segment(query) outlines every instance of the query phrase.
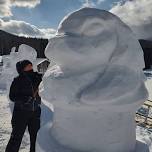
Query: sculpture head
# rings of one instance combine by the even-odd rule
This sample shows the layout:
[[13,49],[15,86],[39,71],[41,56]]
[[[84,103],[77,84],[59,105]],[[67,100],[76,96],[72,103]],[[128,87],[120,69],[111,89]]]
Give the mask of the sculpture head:
[[[122,103],[122,99],[120,96],[120,91],[123,96],[128,92],[132,92],[132,98],[129,102],[124,101],[123,103],[129,104],[134,102],[135,100],[139,100],[133,97],[137,93],[133,93],[134,87],[141,87],[134,84],[140,84],[139,82],[144,83],[144,76],[142,72],[142,68],[144,67],[143,53],[139,43],[130,28],[125,24],[117,17],[109,12],[97,9],[89,8],[84,8],[65,17],[61,22],[58,29],[55,37],[50,40],[45,52],[47,58],[54,61],[58,65],[59,65],[65,77],[79,76],[83,74],[88,73],[92,71],[93,79],[99,77],[100,80],[97,87],[99,88],[93,96],[99,96],[99,101],[101,104],[101,98],[103,99],[104,104],[110,103],[114,102],[110,99],[113,95],[114,100],[118,99],[117,102],[117,106]],[[88,102],[89,98],[85,96],[85,92],[92,95],[94,91],[88,88],[87,90],[83,92],[85,97]],[[147,95],[146,91],[139,97],[141,103]],[[115,86],[111,86],[109,83],[115,79]],[[112,92],[109,97],[108,90]],[[139,105],[139,102],[136,106],[136,109]],[[145,89],[143,83],[143,91]],[[115,88],[116,84],[119,87]],[[123,82],[119,85],[120,81]],[[126,86],[130,83],[129,87]]]

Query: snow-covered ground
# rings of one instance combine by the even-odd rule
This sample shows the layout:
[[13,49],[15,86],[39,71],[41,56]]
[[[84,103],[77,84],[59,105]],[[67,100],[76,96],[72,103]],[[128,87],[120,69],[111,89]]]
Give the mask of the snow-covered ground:
[[[6,96],[6,92],[4,90],[0,90],[0,152],[4,152],[7,144],[10,137],[11,131],[11,113],[9,103]],[[20,152],[29,152],[29,137],[27,133],[25,133],[22,143],[20,150]]]

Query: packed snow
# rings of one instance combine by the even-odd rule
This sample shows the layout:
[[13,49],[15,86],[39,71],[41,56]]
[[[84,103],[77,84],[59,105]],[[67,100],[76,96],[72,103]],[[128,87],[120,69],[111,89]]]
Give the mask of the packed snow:
[[147,98],[148,94],[144,83],[146,79],[141,69],[144,67],[143,54],[139,43],[129,27],[122,22],[119,18],[109,12],[91,8],[83,8],[65,17],[60,24],[56,36],[50,40],[45,52],[46,57],[51,61],[52,60],[57,64],[53,67],[49,67],[43,79],[43,82],[40,87],[40,93],[46,104],[53,104],[54,113],[53,114],[53,121],[47,121],[41,128],[38,139],[37,152],[45,152],[49,151],[54,152],[72,152],[76,151],[101,152],[127,152],[144,150],[145,152],[149,150],[147,149],[136,141],[135,129],[136,127],[134,119],[136,111]]

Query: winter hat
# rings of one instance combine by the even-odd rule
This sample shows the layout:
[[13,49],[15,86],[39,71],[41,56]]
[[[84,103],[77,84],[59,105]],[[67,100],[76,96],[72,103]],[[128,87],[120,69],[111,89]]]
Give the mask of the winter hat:
[[23,60],[16,63],[16,69],[19,74],[22,74],[25,67],[30,64],[33,65],[31,64],[33,63],[28,60]]

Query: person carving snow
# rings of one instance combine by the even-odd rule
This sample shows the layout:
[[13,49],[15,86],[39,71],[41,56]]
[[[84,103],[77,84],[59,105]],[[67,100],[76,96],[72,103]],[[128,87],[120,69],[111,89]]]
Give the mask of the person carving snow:
[[30,136],[30,152],[35,152],[35,147],[36,139],[38,131],[40,128],[40,122],[41,108],[40,106],[41,102],[41,98],[38,93],[38,87],[40,83],[42,80],[42,74],[33,71],[33,67],[31,62],[28,60],[24,60],[17,62],[16,67],[17,71],[19,74],[13,81],[10,88],[9,96],[10,100],[14,102],[15,103],[11,122],[12,124],[12,131],[10,139],[6,148],[6,152],[18,152],[21,144],[22,138],[27,126]]

